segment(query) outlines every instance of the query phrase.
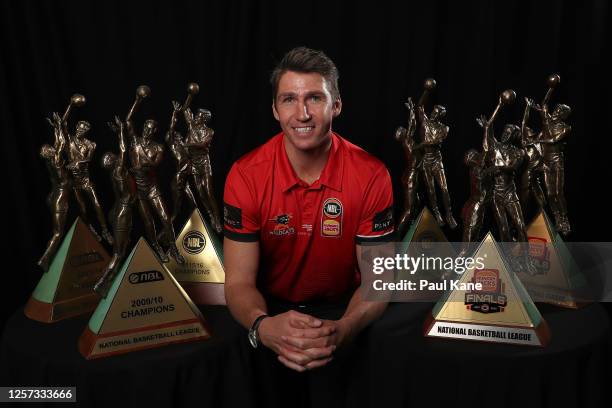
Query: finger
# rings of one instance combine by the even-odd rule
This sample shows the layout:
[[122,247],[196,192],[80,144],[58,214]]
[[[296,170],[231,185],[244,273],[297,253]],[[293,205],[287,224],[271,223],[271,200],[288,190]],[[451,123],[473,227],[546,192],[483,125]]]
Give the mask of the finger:
[[279,346],[278,349],[279,355],[283,356],[286,359],[296,364],[302,365],[302,366],[308,363],[312,360],[309,356],[301,352],[295,351],[287,347]]
[[300,338],[315,339],[332,335],[337,329],[333,326],[326,326],[319,328],[314,328],[296,329],[291,331],[288,335],[282,337],[291,337]]
[[316,360],[326,359],[332,357],[332,355],[336,348],[333,344],[332,346],[321,348],[315,348],[309,349],[304,351],[304,353],[308,355],[313,361]]
[[303,323],[310,327],[319,327],[322,325],[322,321],[312,316],[295,311],[291,311],[289,317],[290,315],[290,324],[297,325],[294,327],[299,327],[299,322]]
[[301,329],[305,329],[309,327],[304,321],[300,320],[291,320],[293,319],[289,320],[289,323],[291,327]]
[[281,355],[278,355],[278,360],[287,367],[296,371],[300,372],[304,372],[306,369],[305,367],[297,364],[285,358]]
[[318,348],[327,347],[331,345],[329,336],[321,337],[314,339],[302,338],[298,337],[286,336],[282,336],[281,339],[287,344],[302,350],[305,350],[313,348]]
[[319,367],[321,367],[327,364],[332,360],[333,360],[333,357],[329,357],[329,358],[318,360],[313,361],[307,364],[304,368],[309,370],[312,369]]

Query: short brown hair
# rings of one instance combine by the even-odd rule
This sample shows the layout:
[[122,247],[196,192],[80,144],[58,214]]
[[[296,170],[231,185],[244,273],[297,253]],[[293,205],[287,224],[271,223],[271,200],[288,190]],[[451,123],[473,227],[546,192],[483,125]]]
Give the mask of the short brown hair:
[[330,87],[330,91],[334,99],[340,97],[338,85],[339,73],[334,63],[326,54],[321,51],[308,48],[303,46],[294,48],[285,54],[273,71],[270,77],[270,81],[272,88],[272,95],[274,100],[277,94],[278,86],[281,76],[288,71],[303,73],[318,73],[325,79]]

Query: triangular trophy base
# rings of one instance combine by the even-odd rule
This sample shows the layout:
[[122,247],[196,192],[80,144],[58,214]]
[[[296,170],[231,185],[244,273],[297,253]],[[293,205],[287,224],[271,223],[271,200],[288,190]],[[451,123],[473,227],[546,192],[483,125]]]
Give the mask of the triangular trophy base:
[[544,211],[540,211],[528,226],[527,231],[529,243],[529,254],[538,273],[534,275],[519,273],[519,278],[535,301],[545,303],[564,308],[577,309],[593,302],[588,302],[588,286],[583,276],[575,262],[569,250]]
[[554,306],[576,310],[593,303],[592,302],[582,301],[577,301],[572,292],[565,290],[545,286],[541,286],[530,284],[528,288],[529,294],[539,302],[545,303]]
[[516,345],[546,347],[550,341],[550,332],[547,324],[543,319],[537,327],[527,327],[505,326],[443,321],[436,321],[431,313],[429,313],[424,324],[424,333],[426,337],[431,337],[477,341],[491,343],[499,343]]
[[40,301],[31,296],[24,308],[24,314],[30,319],[44,323],[52,323],[69,318],[90,313],[95,309],[100,299],[97,295],[93,294],[70,299],[62,302],[54,303],[48,303]]
[[189,342],[207,339],[211,337],[209,328],[204,322],[198,319],[192,319],[168,324],[146,327],[125,331],[106,334],[101,336],[94,333],[87,327],[79,339],[79,351],[88,360],[141,350],[164,346],[171,344]]
[[226,301],[224,293],[224,283],[209,283],[181,282],[180,284],[195,304],[202,305],[226,305]]

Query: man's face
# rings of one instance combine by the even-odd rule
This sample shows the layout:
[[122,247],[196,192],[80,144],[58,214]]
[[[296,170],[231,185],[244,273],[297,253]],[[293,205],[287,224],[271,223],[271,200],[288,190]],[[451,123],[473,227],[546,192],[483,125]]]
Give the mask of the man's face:
[[339,97],[334,99],[330,91],[330,87],[326,80],[318,73],[300,73],[288,71],[281,76],[278,85],[277,94],[272,106],[274,117],[278,120],[287,140],[298,150],[309,151],[323,145],[330,139],[332,119],[340,114],[342,104]]
[[431,112],[430,119],[433,120],[437,120],[443,118],[446,114],[446,110],[443,106],[437,105],[433,108],[432,114]]
[[561,121],[566,120],[569,116],[571,110],[570,110],[569,106],[565,105],[559,104],[554,109],[551,115],[553,121]]
[[151,138],[155,133],[157,129],[157,125],[155,121],[153,120],[147,120],[144,125],[143,127],[143,131],[142,135],[145,140],[147,141],[151,139]]
[[199,125],[203,125],[208,123],[211,117],[210,112],[206,111],[198,111],[198,112],[195,117],[195,122]]
[[518,127],[516,125],[510,124],[505,125],[505,126],[500,139],[502,143],[509,143],[513,141],[520,131]]
[[76,128],[75,135],[77,139],[83,138],[85,134],[89,131],[90,127],[89,123],[88,123],[84,121],[79,121],[76,126]]

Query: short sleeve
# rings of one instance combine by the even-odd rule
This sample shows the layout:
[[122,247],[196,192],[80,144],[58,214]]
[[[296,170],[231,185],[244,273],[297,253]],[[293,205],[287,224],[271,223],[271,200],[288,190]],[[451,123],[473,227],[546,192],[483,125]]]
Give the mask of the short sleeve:
[[372,242],[378,242],[391,241],[394,239],[393,200],[393,194],[390,174],[385,167],[381,165],[381,167],[374,175],[368,186],[364,199],[364,203],[355,240],[357,244]]
[[257,202],[252,188],[249,184],[238,166],[234,163],[226,179],[224,194],[224,207],[223,211],[224,219],[224,237],[237,241],[246,242],[254,242],[259,240],[259,232],[260,228]]

